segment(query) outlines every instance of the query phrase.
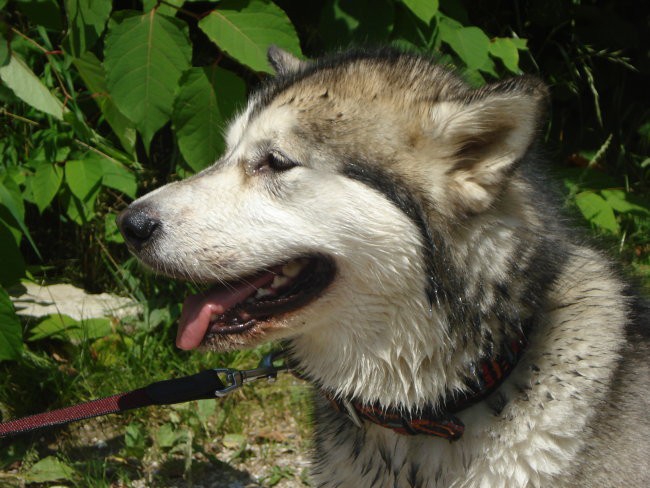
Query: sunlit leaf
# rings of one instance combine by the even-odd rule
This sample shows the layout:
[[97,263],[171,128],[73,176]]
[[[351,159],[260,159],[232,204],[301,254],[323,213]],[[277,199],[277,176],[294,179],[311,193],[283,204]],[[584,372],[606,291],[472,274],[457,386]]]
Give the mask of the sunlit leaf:
[[217,159],[224,149],[223,132],[226,123],[234,111],[238,103],[242,103],[245,95],[245,83],[233,73],[216,67],[194,68],[187,71],[181,81],[181,87],[175,103],[172,119],[181,152],[192,170],[198,171],[212,163]]
[[576,198],[576,203],[585,219],[598,228],[616,234],[620,232],[619,226],[612,208],[607,201],[597,194],[591,191],[588,191],[577,194]]
[[438,11],[439,4],[438,0],[402,0],[403,3],[419,18],[428,25]]
[[283,10],[272,2],[263,0],[225,0],[217,4],[216,8],[212,11],[199,22],[199,26],[211,40],[215,42],[220,49],[240,62],[256,71],[273,72],[267,60],[267,50],[270,45],[274,44],[297,55],[301,54],[300,43],[293,25]]
[[519,53],[516,45],[511,38],[495,38],[490,41],[489,50],[490,55],[500,59],[506,68],[513,73],[520,73],[519,64]]
[[478,27],[462,27],[458,28],[450,27],[448,22],[442,22],[440,26],[440,32],[443,42],[447,43],[453,50],[470,69],[479,69],[485,65],[489,58],[489,47],[490,41],[486,34]]
[[180,20],[160,15],[153,10],[146,14],[127,17],[120,15],[111,23],[105,43],[105,53],[104,65],[107,73],[106,84],[113,101],[121,112],[133,122],[142,135],[145,146],[148,148],[153,136],[170,118],[175,93],[182,73],[190,66],[191,46],[185,23]]
[[0,78],[12,91],[19,98],[36,109],[51,115],[62,121],[64,109],[63,105],[47,88],[27,65],[14,53],[11,57],[9,63],[4,66],[0,67]]
[[104,68],[94,54],[86,52],[79,58],[73,59],[73,62],[88,89],[99,106],[107,122],[120,141],[123,147],[129,152],[133,152],[136,140],[136,132],[133,123],[124,115],[119,110],[108,93]]

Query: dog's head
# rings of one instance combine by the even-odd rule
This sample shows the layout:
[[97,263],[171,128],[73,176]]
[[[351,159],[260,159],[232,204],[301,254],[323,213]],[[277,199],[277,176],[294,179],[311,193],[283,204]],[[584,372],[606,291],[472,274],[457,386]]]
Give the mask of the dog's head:
[[[419,316],[430,322],[438,304],[452,264],[444,254],[438,237],[448,235],[489,210],[502,198],[509,178],[534,138],[546,92],[538,80],[523,77],[473,90],[450,71],[422,57],[385,50],[370,52],[357,51],[306,63],[278,49],[270,49],[270,59],[279,75],[255,94],[227,132],[227,151],[213,166],[184,181],[169,184],[135,201],[119,218],[119,225],[133,254],[156,271],[205,285],[208,291],[186,299],[177,340],[178,346],[188,350],[202,345],[218,349],[249,346],[271,339],[309,336],[324,340],[339,336],[342,345],[362,334],[366,342],[380,344],[380,337],[402,335],[404,310],[417,322]],[[432,338],[443,342],[446,332],[443,318]]]

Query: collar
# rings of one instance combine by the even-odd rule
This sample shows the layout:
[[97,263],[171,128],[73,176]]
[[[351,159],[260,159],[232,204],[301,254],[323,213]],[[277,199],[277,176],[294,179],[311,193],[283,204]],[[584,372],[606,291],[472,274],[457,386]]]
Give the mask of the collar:
[[469,367],[473,377],[466,379],[467,388],[462,392],[449,393],[441,406],[427,405],[413,413],[400,408],[385,408],[378,403],[370,405],[354,399],[341,398],[324,389],[320,389],[334,409],[349,416],[358,427],[362,427],[362,421],[368,421],[389,429],[403,435],[428,435],[440,437],[452,441],[457,440],[463,435],[465,428],[464,424],[455,414],[481,401],[498,389],[518,363],[528,344],[524,336],[520,334],[518,338],[504,343],[499,354],[491,357],[483,357]]

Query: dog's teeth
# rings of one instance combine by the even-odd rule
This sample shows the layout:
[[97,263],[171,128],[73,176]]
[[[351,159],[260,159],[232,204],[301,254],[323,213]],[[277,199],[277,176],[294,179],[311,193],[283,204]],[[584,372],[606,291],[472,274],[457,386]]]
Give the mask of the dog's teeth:
[[256,293],[255,298],[262,298],[273,294],[273,291],[265,288],[259,288]]
[[280,275],[276,275],[274,279],[271,286],[272,288],[276,289],[280,288],[284,286],[290,282],[290,278],[288,276]]
[[295,260],[288,263],[282,267],[282,274],[290,278],[293,278],[297,276],[303,268],[304,264],[303,260],[297,261],[299,260]]

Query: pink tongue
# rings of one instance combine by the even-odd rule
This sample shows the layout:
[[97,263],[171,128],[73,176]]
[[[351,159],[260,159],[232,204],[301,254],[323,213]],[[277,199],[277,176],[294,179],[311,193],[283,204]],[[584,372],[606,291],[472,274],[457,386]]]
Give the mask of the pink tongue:
[[243,283],[209,291],[202,294],[188,296],[184,302],[179,324],[176,341],[177,347],[184,350],[194,349],[199,346],[208,329],[213,314],[220,314],[254,294],[258,289],[272,283],[275,273],[268,273]]

